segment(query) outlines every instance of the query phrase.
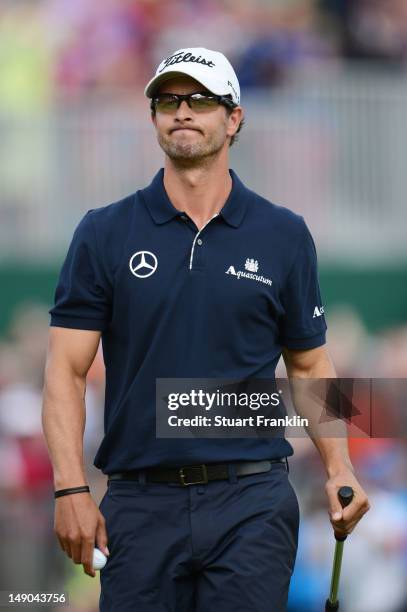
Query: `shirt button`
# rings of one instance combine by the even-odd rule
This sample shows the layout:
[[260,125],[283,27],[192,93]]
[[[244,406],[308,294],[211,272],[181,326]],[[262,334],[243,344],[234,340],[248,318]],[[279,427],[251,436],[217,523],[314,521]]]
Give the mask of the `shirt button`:
[[201,240],[203,239],[198,238],[197,241],[198,245],[200,245],[201,246],[203,241]]
[[181,219],[185,221],[187,220],[187,216],[185,215],[181,215]]

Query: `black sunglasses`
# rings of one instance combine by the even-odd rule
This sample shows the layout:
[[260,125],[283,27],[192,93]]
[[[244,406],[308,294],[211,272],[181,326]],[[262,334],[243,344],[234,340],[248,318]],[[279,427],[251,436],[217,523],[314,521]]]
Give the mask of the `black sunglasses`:
[[190,109],[196,112],[204,112],[212,109],[219,105],[223,105],[231,109],[237,106],[229,97],[203,92],[196,92],[189,94],[183,95],[171,93],[166,93],[158,94],[152,98],[150,107],[154,111],[169,113],[175,112],[180,106],[183,100],[186,101]]

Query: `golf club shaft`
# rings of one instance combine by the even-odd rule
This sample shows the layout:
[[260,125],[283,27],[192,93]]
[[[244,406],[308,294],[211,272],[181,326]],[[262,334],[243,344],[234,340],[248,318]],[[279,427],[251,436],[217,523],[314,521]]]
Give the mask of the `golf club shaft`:
[[344,541],[337,541],[335,547],[335,551],[332,572],[329,599],[330,603],[336,603],[337,601],[339,582],[341,569]]

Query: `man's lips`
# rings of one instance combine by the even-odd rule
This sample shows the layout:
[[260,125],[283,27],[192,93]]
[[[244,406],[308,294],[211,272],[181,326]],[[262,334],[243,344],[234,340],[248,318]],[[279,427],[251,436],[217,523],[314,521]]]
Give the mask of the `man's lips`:
[[176,128],[171,131],[171,133],[172,133],[176,131],[200,131],[194,128]]

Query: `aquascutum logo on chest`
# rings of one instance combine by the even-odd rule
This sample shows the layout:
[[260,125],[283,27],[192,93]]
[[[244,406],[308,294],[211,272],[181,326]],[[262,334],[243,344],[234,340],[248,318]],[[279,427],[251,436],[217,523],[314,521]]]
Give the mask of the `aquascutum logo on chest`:
[[272,280],[262,275],[257,273],[259,270],[259,262],[253,258],[246,258],[244,266],[245,270],[236,269],[235,265],[231,265],[226,269],[225,273],[233,276],[237,278],[235,279],[246,278],[251,279],[268,285],[272,285]]

